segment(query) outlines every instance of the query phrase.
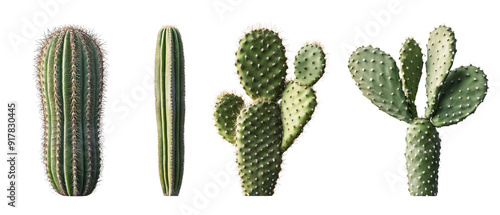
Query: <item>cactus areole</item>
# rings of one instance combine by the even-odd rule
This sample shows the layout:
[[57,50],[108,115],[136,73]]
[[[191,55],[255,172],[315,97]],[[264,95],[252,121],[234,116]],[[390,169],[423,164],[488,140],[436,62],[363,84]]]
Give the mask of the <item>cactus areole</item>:
[[401,70],[401,77],[397,64],[393,58],[379,49],[370,46],[358,48],[351,54],[348,67],[358,87],[367,98],[382,111],[398,119],[409,123],[406,136],[406,163],[409,193],[413,196],[435,196],[438,192],[438,173],[441,149],[439,134],[436,128],[455,124],[461,121],[474,112],[486,95],[487,87],[487,77],[480,68],[471,65],[451,69],[456,51],[456,41],[454,33],[451,29],[445,26],[440,26],[430,33],[427,48],[427,59],[425,66],[427,74],[426,81],[427,107],[423,118],[418,117],[415,102],[416,95],[423,68],[423,55],[421,49],[415,40],[410,38],[405,41],[400,52]]
[[103,55],[99,43],[95,37],[86,30],[72,26],[68,26],[55,29],[42,40],[37,59],[37,73],[43,112],[44,126],[44,136],[43,140],[44,154],[44,160],[48,177],[55,191],[63,196],[82,196],[89,195],[95,188],[98,181],[101,163],[100,156],[100,121],[102,109],[103,83]]
[[159,172],[162,190],[165,196],[177,196],[180,190],[183,176],[184,158],[184,123],[185,109],[184,94],[185,90],[184,77],[184,65],[183,46],[180,33],[176,28],[167,26],[160,29],[157,40],[155,66],[155,87],[156,109],[158,136],[159,158]]
[[226,140],[237,147],[237,161],[242,188],[245,195],[256,196],[262,196],[273,195],[276,184],[280,173],[283,154],[300,134],[312,115],[317,104],[314,90],[311,88],[323,75],[325,67],[325,55],[319,44],[307,44],[300,49],[294,61],[296,79],[287,82],[285,78],[287,68],[285,50],[280,37],[272,30],[262,28],[250,31],[240,40],[239,47],[236,53],[236,66],[241,85],[253,102],[245,106],[243,99],[232,93],[222,93],[217,99],[214,115],[219,134]]

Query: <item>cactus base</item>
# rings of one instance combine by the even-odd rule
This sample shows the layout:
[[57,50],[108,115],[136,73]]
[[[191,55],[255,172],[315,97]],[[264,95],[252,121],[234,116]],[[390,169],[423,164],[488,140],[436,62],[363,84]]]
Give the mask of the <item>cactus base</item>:
[[407,144],[405,156],[406,158],[406,163],[409,191],[411,196],[436,196],[438,192],[438,173],[440,154],[440,147],[441,149],[439,134],[436,129],[428,119],[415,119],[410,124],[407,130],[406,140]]

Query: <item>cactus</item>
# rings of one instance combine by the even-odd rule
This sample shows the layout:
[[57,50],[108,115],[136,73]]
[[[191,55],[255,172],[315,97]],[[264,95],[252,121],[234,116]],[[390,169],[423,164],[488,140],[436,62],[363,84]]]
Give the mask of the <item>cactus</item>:
[[184,89],[184,65],[183,46],[179,30],[173,27],[166,26],[159,31],[157,40],[155,64],[155,86],[156,108],[159,150],[159,171],[162,190],[165,196],[177,196],[180,190],[183,176],[184,156],[184,118],[185,114]]
[[252,196],[261,195],[273,195],[281,167],[283,153],[289,148],[311,118],[317,103],[315,93],[311,87],[317,82],[324,73],[325,65],[325,55],[320,45],[315,43],[305,45],[299,51],[294,62],[296,79],[287,82],[285,78],[287,69],[285,49],[278,34],[268,29],[255,29],[246,34],[239,42],[239,47],[236,53],[236,67],[242,86],[253,102],[245,107],[243,98],[233,93],[222,93],[217,99],[214,115],[219,134],[237,148],[237,161],[244,194]]
[[100,121],[102,109],[103,83],[103,56],[98,39],[88,31],[74,26],[66,26],[53,30],[41,42],[36,64],[38,82],[41,98],[44,123],[44,136],[43,140],[44,154],[44,160],[47,175],[55,191],[63,196],[85,196],[91,194],[95,188],[99,178],[101,162],[100,155]]
[[414,39],[409,38],[404,43],[400,52],[401,70],[401,78],[395,61],[389,55],[377,48],[371,47],[361,47],[354,51],[349,60],[349,69],[357,85],[364,95],[381,110],[392,116],[409,124],[406,136],[407,147],[405,152],[409,193],[414,196],[435,196],[438,192],[438,175],[440,148],[440,141],[439,134],[436,128],[455,124],[461,121],[474,112],[486,95],[487,88],[487,78],[481,69],[471,65],[450,70],[456,51],[456,43],[455,36],[452,30],[445,26],[440,26],[430,33],[430,37],[427,45],[426,78],[427,105],[424,117],[418,117],[414,102],[422,72],[423,62],[421,49]]

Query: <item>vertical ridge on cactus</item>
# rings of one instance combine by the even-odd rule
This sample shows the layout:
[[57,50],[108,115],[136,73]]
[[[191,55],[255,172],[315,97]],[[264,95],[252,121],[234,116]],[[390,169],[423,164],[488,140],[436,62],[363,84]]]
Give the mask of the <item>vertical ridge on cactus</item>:
[[[460,67],[450,71],[456,51],[456,41],[453,30],[445,26],[440,26],[430,33],[430,37],[427,45],[426,78],[427,106],[424,118],[418,117],[414,103],[423,64],[421,49],[413,39],[408,39],[401,50],[402,84],[391,84],[386,89],[382,88],[388,80],[399,81],[396,64],[387,59],[393,59],[378,48],[366,47],[361,47],[354,51],[349,60],[349,69],[353,78],[365,96],[383,111],[398,119],[409,123],[406,137],[407,147],[405,152],[409,193],[413,196],[435,196],[438,192],[438,174],[440,158],[441,141],[436,128],[458,123],[474,112],[485,97],[488,86],[486,76],[482,70],[474,66]],[[409,104],[409,108],[397,107],[405,102]],[[389,77],[377,78],[389,73]]]
[[182,183],[184,160],[184,117],[185,113],[184,88],[184,67],[183,46],[180,33],[176,28],[167,26],[162,28],[158,34],[155,65],[155,85],[156,107],[159,149],[159,172],[162,190],[164,195],[169,196],[178,196]]
[[307,44],[301,48],[295,59],[295,71],[296,79],[288,82],[285,81],[287,66],[284,46],[280,37],[272,30],[261,28],[249,32],[240,40],[239,47],[236,53],[236,61],[235,65],[243,88],[254,102],[245,108],[243,98],[231,93],[224,93],[216,99],[214,117],[216,126],[220,135],[225,139],[236,146],[237,161],[242,188],[245,195],[256,196],[269,196],[274,194],[274,190],[281,170],[282,156],[300,134],[312,115],[317,104],[315,91],[311,88],[323,75],[326,61],[324,52],[319,44]]
[[54,30],[42,41],[37,60],[38,83],[40,90],[44,120],[44,160],[48,177],[55,191],[62,195],[69,196],[85,196],[91,194],[95,188],[99,178],[101,162],[100,155],[100,121],[104,83],[104,62],[100,44],[92,34],[86,30],[73,26],[66,26]]

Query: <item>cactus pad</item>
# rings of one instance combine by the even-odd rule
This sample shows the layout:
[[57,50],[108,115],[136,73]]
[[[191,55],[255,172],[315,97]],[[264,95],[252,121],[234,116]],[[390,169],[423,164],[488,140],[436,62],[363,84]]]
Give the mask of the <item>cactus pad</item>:
[[234,94],[230,93],[222,93],[218,98],[215,106],[215,110],[214,115],[219,134],[230,143],[234,144],[235,140],[236,120],[241,110],[244,106],[244,102],[242,98]]
[[426,80],[427,102],[427,106],[425,116],[427,118],[431,116],[435,110],[435,106],[437,101],[437,98],[443,83],[453,63],[454,56],[456,52],[456,41],[454,33],[451,28],[444,26],[440,26],[430,33],[430,35],[427,46],[427,56],[426,67],[427,75]]
[[257,101],[248,107],[242,110],[237,120],[236,138],[237,156],[237,161],[240,172],[239,172],[242,182],[242,186],[243,190],[246,195],[272,195],[280,172],[282,159],[280,147],[282,139],[283,130],[282,126],[280,109],[279,105],[273,102],[261,101]]
[[326,59],[325,61],[325,54],[322,49],[320,45],[316,44],[307,44],[301,48],[296,56],[294,61],[296,81],[301,85],[306,86],[312,86],[321,78],[324,73]]
[[476,67],[471,65],[472,66],[460,67],[454,70],[450,71],[443,84],[438,99],[435,113],[431,118],[432,123],[437,127],[451,125],[461,121],[474,112],[480,103],[482,102],[486,95],[487,88],[487,80],[486,76],[482,70]]
[[240,41],[239,47],[236,53],[236,62],[237,72],[240,78],[240,82],[248,95],[253,99],[259,99],[273,101],[279,100],[285,85],[285,79],[287,67],[286,61],[285,50],[281,39],[278,34],[268,29],[256,29],[246,34]]
[[408,100],[410,111],[413,117],[418,117],[415,102],[417,92],[422,73],[423,61],[423,55],[421,49],[418,44],[414,39],[410,38],[403,43],[403,46],[400,51],[401,73],[402,77],[402,82],[405,94]]
[[439,134],[434,126],[426,119],[414,119],[407,130],[406,140],[407,144],[405,156],[406,156],[406,163],[409,191],[412,196],[433,196],[437,195],[438,187],[438,174],[440,151],[440,141]]
[[412,117],[408,109],[408,104],[402,88],[402,83],[399,76],[399,71],[394,59],[380,49],[369,46],[367,47],[360,47],[352,54],[349,60],[349,68],[353,78],[365,97],[366,97],[381,110],[398,119],[408,122],[412,119]]
[[301,85],[293,81],[288,83],[284,91],[283,96],[281,103],[281,112],[283,124],[284,131],[283,136],[283,142],[281,147],[282,151],[286,151],[300,134],[307,123],[310,120],[315,108],[317,104],[314,90],[310,87]]

